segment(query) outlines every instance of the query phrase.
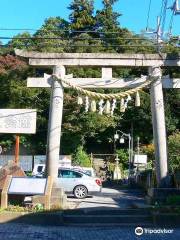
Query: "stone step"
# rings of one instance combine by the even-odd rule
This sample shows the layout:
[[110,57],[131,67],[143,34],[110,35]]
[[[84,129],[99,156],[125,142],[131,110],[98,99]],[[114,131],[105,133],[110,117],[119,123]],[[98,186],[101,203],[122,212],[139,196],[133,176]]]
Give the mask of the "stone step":
[[152,219],[151,215],[69,215],[63,214],[63,222],[67,224],[67,223],[72,224],[70,223],[81,224],[91,224],[91,223],[95,224],[102,223],[100,224],[109,223],[121,223],[125,224],[125,223],[129,224],[136,223],[136,224],[145,223],[147,224],[152,223]]
[[66,210],[65,214],[70,215],[102,215],[149,215],[151,213],[150,209],[146,208],[142,208],[130,209],[127,208],[123,209],[115,209],[109,208],[111,209],[105,209],[107,210],[102,209],[98,209],[94,210],[90,209],[89,210],[85,209],[78,209],[72,210],[74,209],[68,210]]
[[156,225],[151,222],[146,222],[140,223],[142,222],[136,223],[113,223],[107,222],[109,223],[63,223],[63,226],[80,227],[116,227],[114,226],[119,227],[132,227],[136,228],[137,226],[144,227],[156,227],[154,226]]

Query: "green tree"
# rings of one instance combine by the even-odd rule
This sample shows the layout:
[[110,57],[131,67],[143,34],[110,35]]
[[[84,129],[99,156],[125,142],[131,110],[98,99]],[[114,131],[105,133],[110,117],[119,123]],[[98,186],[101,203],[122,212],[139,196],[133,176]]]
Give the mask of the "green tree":
[[[70,21],[70,29],[73,31],[91,31],[95,24],[95,20],[93,16],[94,8],[94,1],[92,0],[73,0],[68,9],[72,11],[69,17]],[[72,33],[75,34],[77,33]]]
[[59,17],[51,17],[47,19],[46,19],[44,23],[40,29],[34,34],[34,46],[35,50],[43,52],[60,52],[68,51],[69,32],[68,31],[69,27],[69,23],[65,20]]
[[73,52],[100,52],[104,50],[104,48],[102,48],[101,41],[100,39],[94,39],[98,37],[98,35],[93,31],[95,30],[96,20],[93,14],[94,14],[94,1],[90,0],[74,0],[67,9],[71,10],[71,12],[69,16],[70,22],[70,31],[71,29],[70,38],[71,38],[70,45],[71,46],[70,51]]
[[[0,56],[0,84],[0,108],[33,108],[37,109],[37,130],[36,137],[33,135],[25,135],[21,138],[21,142],[27,149],[29,153],[35,152],[37,153],[45,153],[46,137],[46,133],[48,116],[49,100],[49,90],[41,89],[31,89],[27,88],[27,77],[35,75],[35,71],[28,66],[25,62],[11,55],[4,56]],[[14,136],[11,134],[1,134],[0,144],[1,142],[5,148],[11,148],[14,141]]]
[[34,42],[32,38],[32,35],[28,32],[23,32],[25,33],[18,34],[15,36],[13,38],[8,44],[9,46],[13,48],[24,49],[33,49]]
[[128,37],[128,38],[132,37],[132,34],[125,28],[121,28],[120,26],[119,17],[123,14],[114,11],[113,8],[114,4],[119,1],[117,0],[104,0],[102,1],[103,7],[103,9],[99,10],[97,10],[96,15],[96,29],[98,33],[99,31],[99,37],[101,38],[103,46],[104,46],[104,51],[113,52],[123,52],[126,50],[124,47],[120,47],[126,43],[127,45],[127,40],[124,39]]
[[[101,10],[97,10],[96,15],[96,25],[97,29],[102,30],[100,31],[105,32],[109,35],[106,36],[111,36],[113,31],[114,32],[115,32],[119,30],[119,22],[118,18],[122,15],[120,13],[116,12],[113,11],[113,5],[119,0],[104,0],[102,1],[103,5],[103,9]],[[107,33],[110,32],[109,34]]]

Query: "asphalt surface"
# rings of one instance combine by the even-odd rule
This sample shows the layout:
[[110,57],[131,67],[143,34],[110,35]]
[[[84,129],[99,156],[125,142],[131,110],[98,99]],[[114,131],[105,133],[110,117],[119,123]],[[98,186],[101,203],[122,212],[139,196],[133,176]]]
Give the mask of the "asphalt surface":
[[76,208],[105,208],[127,208],[136,206],[145,207],[146,205],[142,191],[138,190],[120,190],[108,188],[103,188],[101,193],[94,196],[88,196],[87,198],[83,199],[77,199],[72,196],[68,196],[68,201],[76,204]]

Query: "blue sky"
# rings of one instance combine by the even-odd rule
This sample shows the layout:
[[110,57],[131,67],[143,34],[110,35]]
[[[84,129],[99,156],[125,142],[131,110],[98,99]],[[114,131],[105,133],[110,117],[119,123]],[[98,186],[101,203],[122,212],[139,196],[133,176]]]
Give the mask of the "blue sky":
[[[51,16],[60,16],[68,20],[69,11],[66,7],[70,4],[71,0],[1,0],[0,28],[33,28],[37,29],[42,25],[45,19]],[[120,0],[115,4],[114,9],[118,12],[122,13],[123,15],[119,20],[122,27],[126,27],[130,30],[138,33],[146,27],[147,15],[149,0]],[[149,22],[149,26],[154,29],[156,25],[156,19],[160,12],[161,4],[162,0],[151,0],[152,4]],[[174,16],[173,34],[180,35],[180,15]],[[0,31],[0,36],[13,36],[19,32],[7,31]],[[101,0],[95,0],[95,8],[98,9],[102,7]],[[169,27],[169,20],[172,11],[168,10],[167,18],[166,31]],[[171,5],[174,0],[169,0],[169,5]]]

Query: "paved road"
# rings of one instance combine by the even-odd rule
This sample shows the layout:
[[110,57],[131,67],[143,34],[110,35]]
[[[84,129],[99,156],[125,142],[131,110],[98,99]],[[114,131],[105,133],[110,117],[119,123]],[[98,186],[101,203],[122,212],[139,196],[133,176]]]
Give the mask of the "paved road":
[[126,208],[135,206],[145,206],[145,201],[141,191],[139,190],[120,190],[108,188],[103,188],[101,194],[97,196],[89,197],[85,199],[79,200],[81,199],[76,199],[73,197],[69,197],[68,200],[76,204],[76,208],[92,208],[96,207],[101,208],[105,207],[114,208]]
[[10,223],[0,224],[0,239],[3,240],[132,240],[136,239],[151,240],[176,240],[180,238],[180,229],[174,229],[174,233],[170,234],[145,234],[139,237],[134,234],[134,228],[126,227],[88,227],[90,228],[84,227],[50,227],[36,226],[21,224]]

